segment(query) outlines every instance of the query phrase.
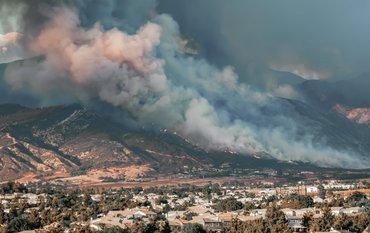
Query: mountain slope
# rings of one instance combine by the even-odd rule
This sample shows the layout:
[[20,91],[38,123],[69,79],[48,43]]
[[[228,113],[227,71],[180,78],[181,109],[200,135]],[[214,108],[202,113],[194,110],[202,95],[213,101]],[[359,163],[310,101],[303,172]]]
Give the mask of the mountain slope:
[[323,108],[327,110],[335,106],[335,104],[342,104],[348,106],[355,107],[359,107],[370,106],[370,94],[369,90],[370,82],[370,74],[365,74],[355,78],[348,79],[332,82],[325,81],[319,80],[312,80],[304,82],[298,86],[298,87],[310,103],[317,107]]
[[226,163],[235,168],[242,167],[259,168],[279,166],[291,166],[287,163],[279,163],[275,160],[267,160],[245,156],[231,154],[227,152],[218,152],[206,151],[193,145],[173,132],[168,132],[164,130],[157,132],[142,130],[138,131],[128,130],[124,127],[98,115],[94,112],[79,105],[62,106],[43,108],[28,108],[17,105],[0,105],[0,180],[6,180],[18,178],[31,174],[40,178],[61,177],[67,177],[82,174],[107,174],[116,178],[131,176],[132,170],[140,176],[154,176],[175,173],[188,168],[198,168],[202,170],[222,166]]
[[[224,152],[206,151],[192,144],[186,139],[164,129],[160,131],[130,130],[125,127],[97,114],[93,111],[79,105],[60,106],[44,108],[29,108],[10,104],[0,105],[0,180],[9,180],[19,178],[30,174],[41,179],[64,177],[86,174],[102,177],[108,176],[116,179],[142,177],[152,177],[183,172],[189,168],[196,169],[200,171],[210,170],[217,171],[221,167],[261,169],[259,168],[294,169],[321,169],[307,163],[303,163],[287,161],[279,161],[268,156],[258,155],[241,155],[226,151]],[[281,103],[294,110],[294,114],[290,113],[290,117],[312,129],[313,136],[319,140],[324,136],[329,145],[337,148],[350,149],[361,154],[370,151],[370,145],[366,140],[370,135],[370,128],[346,120],[333,113],[322,113],[303,103],[295,100],[279,99]]]

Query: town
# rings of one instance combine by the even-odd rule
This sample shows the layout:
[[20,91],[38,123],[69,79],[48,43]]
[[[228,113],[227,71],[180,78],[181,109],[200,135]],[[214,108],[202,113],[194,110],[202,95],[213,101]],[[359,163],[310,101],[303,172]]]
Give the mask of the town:
[[283,232],[368,232],[367,228],[370,222],[370,200],[367,196],[370,192],[370,185],[366,181],[342,180],[318,180],[314,182],[300,181],[283,185],[279,182],[278,186],[271,182],[261,182],[254,184],[244,183],[240,179],[221,183],[215,183],[211,181],[202,185],[195,185],[184,183],[170,186],[119,188],[88,188],[80,189],[48,184],[40,182],[23,184],[10,182],[3,183],[0,190],[0,232],[149,232]]

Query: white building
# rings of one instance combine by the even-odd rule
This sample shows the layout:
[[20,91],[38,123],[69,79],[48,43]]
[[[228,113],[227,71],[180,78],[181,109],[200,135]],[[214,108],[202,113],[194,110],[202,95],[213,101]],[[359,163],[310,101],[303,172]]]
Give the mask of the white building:
[[310,187],[306,187],[306,192],[309,193],[314,193],[318,192],[318,188],[314,186],[308,186]]

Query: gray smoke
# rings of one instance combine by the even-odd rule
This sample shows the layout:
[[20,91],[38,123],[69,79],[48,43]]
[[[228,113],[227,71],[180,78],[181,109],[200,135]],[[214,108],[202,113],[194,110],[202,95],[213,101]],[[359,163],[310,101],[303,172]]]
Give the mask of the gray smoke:
[[[128,112],[142,126],[168,128],[210,150],[226,150],[259,156],[267,154],[279,159],[310,162],[323,166],[352,167],[368,167],[370,162],[357,155],[327,147],[324,139],[319,141],[310,134],[310,129],[301,125],[291,116],[294,111],[291,106],[282,103],[269,94],[255,90],[240,79],[232,66],[216,67],[203,58],[189,55],[198,53],[190,46],[187,39],[182,35],[178,24],[169,14],[156,14],[154,3],[145,1],[109,1],[106,5],[101,1],[87,1],[74,2],[48,1],[32,1],[33,5],[29,6],[27,1],[17,1],[20,5],[3,3],[8,9],[12,7],[22,9],[22,14],[18,15],[19,23],[14,28],[23,35],[19,42],[24,48],[28,57],[30,53],[37,58],[9,64],[6,69],[4,79],[12,90],[27,93],[48,103],[58,100],[87,102],[96,98]],[[284,86],[280,90],[284,94],[294,91]],[[135,15],[129,6],[138,9]],[[9,30],[2,33],[13,33]],[[270,111],[267,115],[265,109]]]
[[365,0],[350,2],[345,0],[329,1],[312,0],[303,2],[293,0],[271,1],[237,0],[226,1],[218,0],[207,0],[199,1],[195,0],[183,1],[161,0],[158,8],[160,12],[169,12],[181,26],[182,32],[194,37],[200,44],[207,59],[219,65],[233,64],[244,81],[256,84],[268,89],[265,81],[271,81],[273,74],[264,75],[263,68],[292,72],[306,79],[328,79],[353,77],[368,71],[368,62],[370,58],[370,31],[367,25],[370,20],[369,8],[370,2]]

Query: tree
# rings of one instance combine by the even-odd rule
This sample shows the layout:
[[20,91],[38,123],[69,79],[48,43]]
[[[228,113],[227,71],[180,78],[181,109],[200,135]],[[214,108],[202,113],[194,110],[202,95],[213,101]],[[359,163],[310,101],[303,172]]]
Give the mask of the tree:
[[215,184],[212,184],[211,188],[211,192],[217,194],[217,195],[221,195],[222,194],[220,186],[218,183],[213,183]]
[[223,200],[219,200],[213,207],[216,211],[223,212],[230,211],[234,211],[238,210],[243,209],[244,206],[242,202],[236,200],[236,199],[232,197]]
[[320,231],[329,231],[334,224],[334,216],[331,212],[331,209],[328,207],[323,207],[322,210],[322,217],[316,220],[315,220],[313,229],[311,230]]
[[32,229],[35,229],[40,227],[41,225],[41,219],[40,219],[38,211],[34,210],[32,210],[29,214],[27,219],[30,224]]
[[169,225],[168,221],[162,220],[161,220],[157,222],[157,228],[159,232],[160,233],[170,233],[171,231],[170,225]]
[[192,233],[207,233],[205,229],[199,224],[194,224],[192,228]]
[[92,201],[91,196],[88,192],[84,192],[83,195],[83,200],[82,198],[83,205],[87,206],[91,205]]
[[142,220],[138,219],[137,219],[134,224],[135,225],[131,226],[131,232],[136,233],[143,233],[146,228],[144,222]]
[[143,191],[143,188],[141,187],[136,187],[132,189],[133,193],[136,195]]
[[168,204],[168,197],[164,196],[162,196],[158,197],[155,201],[155,204],[159,205],[162,204]]
[[10,181],[11,182],[9,182],[2,184],[1,193],[4,194],[9,194],[14,192],[14,189],[15,183]]
[[131,232],[127,229],[123,229],[119,227],[114,227],[110,228],[107,228],[101,231],[96,232],[98,233],[127,233]]
[[269,229],[273,233],[287,232],[288,230],[287,221],[284,212],[282,212],[274,203],[272,206],[267,208],[265,216],[266,217],[265,221],[266,221],[265,227]]
[[285,198],[282,203],[282,207],[284,208],[288,208],[297,209],[313,207],[314,206],[314,202],[312,198],[313,197],[308,196],[295,194],[291,194],[291,195]]
[[302,226],[307,227],[305,228],[310,228],[312,224],[314,214],[310,211],[309,212],[305,212],[302,219]]
[[367,197],[364,193],[356,191],[357,192],[352,193],[352,195],[347,198],[347,201],[349,205],[354,207],[355,206],[362,206],[367,204]]
[[363,232],[365,230],[366,226],[368,226],[370,222],[370,216],[366,213],[362,213],[353,217],[353,227],[356,229],[349,228],[349,230],[353,230],[352,231],[357,229],[358,232]]
[[9,220],[10,220],[14,219],[18,217],[18,211],[15,209],[17,208],[11,207],[8,214],[7,215],[6,219]]
[[340,213],[339,215],[335,217],[333,227],[336,229],[342,230],[343,229],[348,230],[353,224],[353,223],[349,217],[349,216],[343,213]]
[[155,233],[157,231],[157,227],[155,222],[153,221],[149,222],[144,228],[143,233]]
[[323,199],[323,201],[326,197],[326,191],[323,185],[321,183],[318,187],[319,195],[319,197]]
[[163,213],[168,213],[171,209],[170,205],[168,204],[166,204],[163,208]]
[[89,225],[79,225],[70,232],[75,233],[91,233],[94,232],[90,229]]
[[2,205],[0,203],[0,225],[5,223],[6,221],[6,216]]
[[51,233],[57,233],[64,232],[64,230],[60,224],[56,224],[58,225],[55,225],[51,227],[48,228],[48,232]]
[[20,217],[16,217],[18,218],[11,219],[9,222],[8,227],[8,231],[11,232],[18,232],[31,229],[30,224],[27,220],[27,219]]
[[207,197],[209,199],[211,199],[211,186],[209,183],[208,185],[204,185],[202,189],[202,191],[203,195]]

